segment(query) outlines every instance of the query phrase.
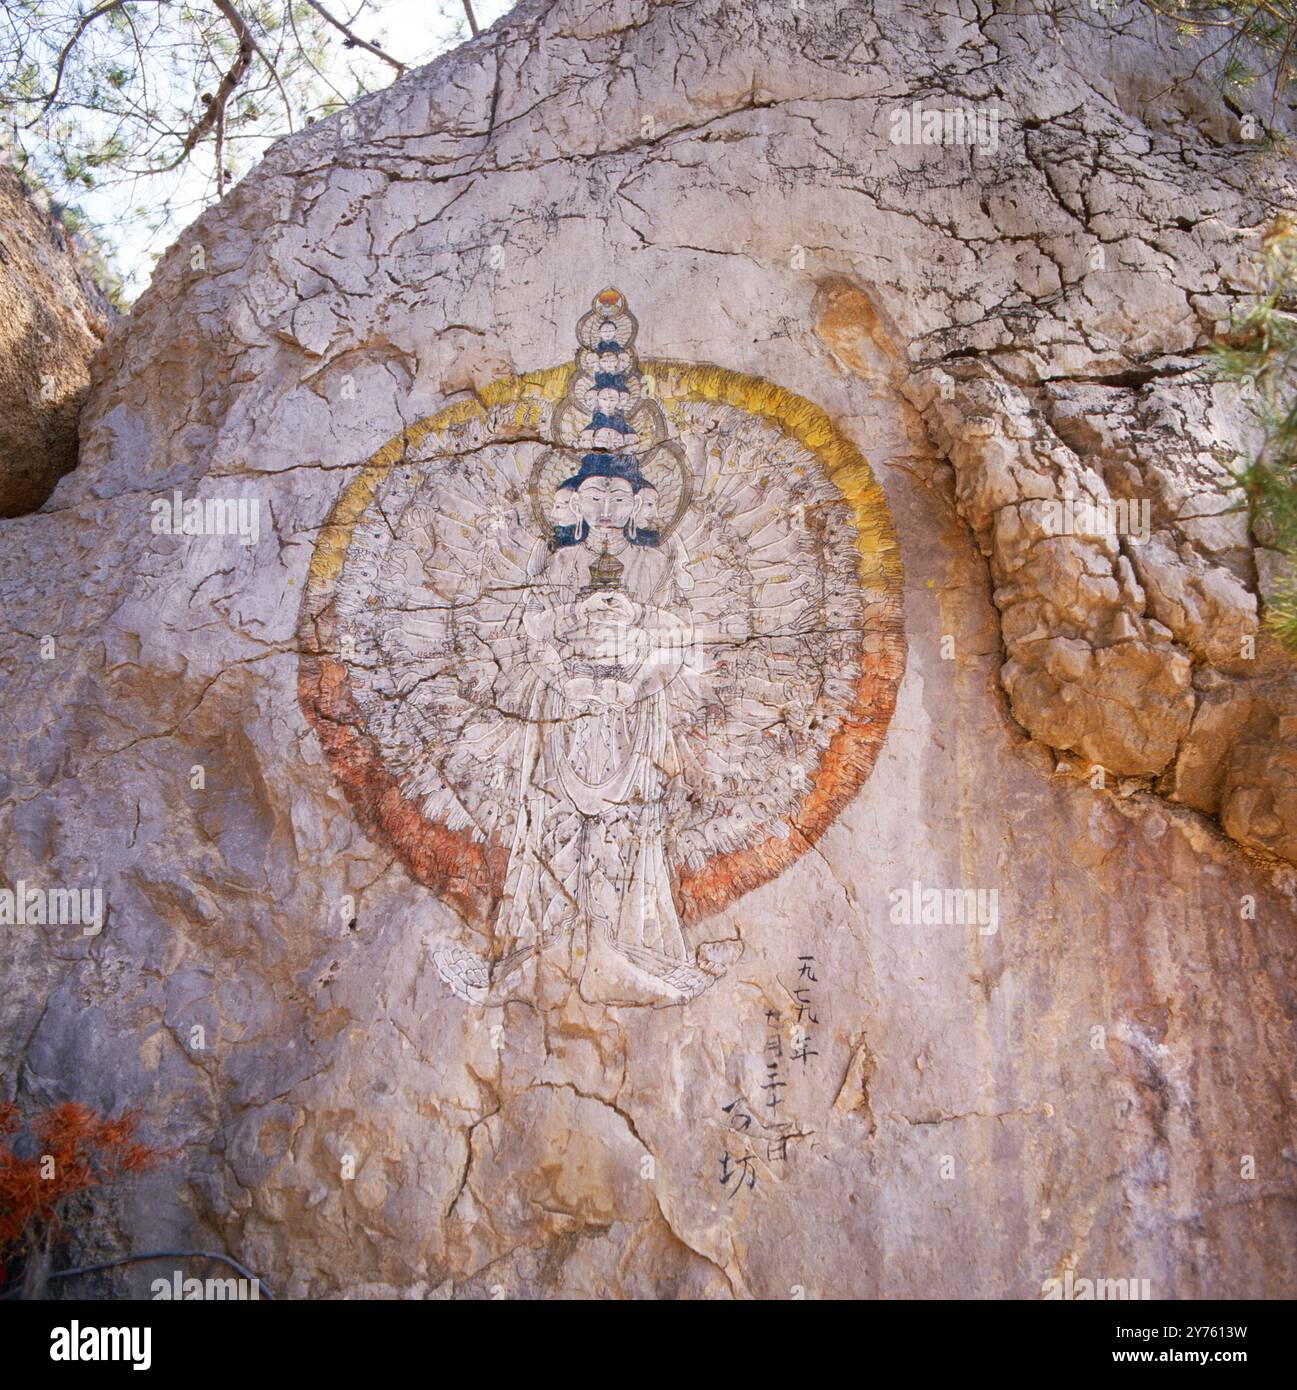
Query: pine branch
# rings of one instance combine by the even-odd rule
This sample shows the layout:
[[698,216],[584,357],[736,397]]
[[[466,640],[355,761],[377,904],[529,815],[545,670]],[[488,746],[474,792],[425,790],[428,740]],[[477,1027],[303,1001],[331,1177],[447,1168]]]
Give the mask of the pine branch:
[[[395,68],[400,75],[406,71],[405,65],[385,52],[378,46],[362,39],[345,23],[336,18],[326,10],[319,0],[306,0],[307,4],[347,38],[349,45],[362,48]],[[466,7],[469,0],[465,0]]]

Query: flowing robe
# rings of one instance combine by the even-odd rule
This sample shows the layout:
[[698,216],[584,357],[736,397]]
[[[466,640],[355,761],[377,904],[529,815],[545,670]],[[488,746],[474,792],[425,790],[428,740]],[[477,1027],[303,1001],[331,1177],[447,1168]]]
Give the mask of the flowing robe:
[[692,633],[672,555],[657,548],[628,546],[617,553],[623,567],[618,598],[586,591],[597,552],[588,542],[556,550],[529,593],[522,612],[530,690],[524,752],[519,783],[519,812],[496,932],[497,979],[557,937],[584,936],[591,951],[605,947],[658,976],[688,956],[672,895],[664,849],[663,798],[668,781],[680,772],[670,725],[669,684],[681,668]]

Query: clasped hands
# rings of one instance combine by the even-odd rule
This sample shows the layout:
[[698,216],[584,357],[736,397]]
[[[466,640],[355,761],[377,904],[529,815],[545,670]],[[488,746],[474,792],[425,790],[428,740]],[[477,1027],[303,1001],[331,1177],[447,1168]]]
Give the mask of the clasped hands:
[[[565,657],[583,665],[618,667],[629,673],[641,664],[650,646],[648,634],[636,624],[643,609],[618,591],[599,591],[577,601],[572,607],[575,623],[562,640]],[[626,709],[637,697],[636,685],[628,681],[604,675],[578,675],[563,680],[564,695],[575,703]]]

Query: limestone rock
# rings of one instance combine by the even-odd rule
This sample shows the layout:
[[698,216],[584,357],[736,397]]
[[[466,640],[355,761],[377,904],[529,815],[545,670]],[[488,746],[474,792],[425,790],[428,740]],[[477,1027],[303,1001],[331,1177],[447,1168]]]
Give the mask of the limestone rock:
[[18,516],[36,509],[48,497],[59,477],[75,466],[78,446],[77,417],[89,387],[89,364],[115,315],[103,293],[78,262],[70,233],[29,195],[14,172],[0,166],[0,399],[0,517]]
[[1288,859],[1297,858],[1297,842],[1291,830],[1297,814],[1297,715],[1289,715],[1275,719],[1258,740],[1241,740],[1231,748],[1221,796],[1222,821],[1229,833],[1240,841]]
[[[0,1070],[23,1095],[136,1105],[182,1160],[136,1193],[124,1232],[138,1247],[224,1245],[286,1295],[317,1297],[1037,1297],[1051,1277],[1149,1278],[1154,1297],[1297,1295],[1291,1136],[1297,902],[1291,760],[1292,663],[1257,630],[1257,559],[1219,486],[1248,426],[1229,396],[1190,368],[1243,289],[1255,229],[1287,201],[1288,168],[1246,143],[1190,48],[1168,47],[1142,10],[931,7],[529,0],[484,36],[285,142],[171,249],[124,330],[111,334],[83,419],[81,460],[43,512],[4,523],[0,657],[9,748],[0,782],[5,881],[103,888],[103,929],[3,927]],[[817,706],[791,691],[762,726],[774,667],[708,701],[703,670],[683,721],[615,727],[628,663],[558,635],[595,673],[548,668],[564,699],[600,705],[589,720],[525,719],[520,741],[494,723],[552,631],[548,609],[488,622],[479,584],[530,590],[582,526],[543,456],[565,445],[563,404],[585,366],[600,503],[654,532],[639,463],[609,463],[600,430],[681,448],[698,503],[729,526],[656,563],[712,625],[701,644],[716,655],[726,574],[743,576],[734,662],[757,636],[823,654],[829,624],[777,621],[844,602],[861,701],[832,802],[789,782],[739,798],[708,730],[733,732],[738,767],[811,745]],[[661,849],[667,827],[626,828],[664,803],[660,780],[755,821],[693,826],[704,878],[667,877],[696,974],[642,999],[580,988],[590,902],[610,904],[631,844]],[[549,836],[557,927],[510,998],[477,995],[472,956],[491,985],[511,851]],[[574,358],[574,326],[613,285],[636,312],[641,374]],[[562,756],[579,757],[642,773],[634,793],[575,817]],[[905,143],[927,109],[970,111],[975,143]],[[567,578],[616,635],[608,569],[588,554]],[[499,769],[456,805],[457,767],[499,738]],[[726,878],[711,852],[741,855],[776,821],[786,833]],[[673,516],[682,486],[659,459],[657,518]],[[1074,525],[1081,502],[1142,528]],[[819,559],[818,507],[839,519]],[[836,683],[825,708],[839,721],[853,708]],[[621,546],[624,603],[642,610]],[[841,570],[848,532],[862,566]]]

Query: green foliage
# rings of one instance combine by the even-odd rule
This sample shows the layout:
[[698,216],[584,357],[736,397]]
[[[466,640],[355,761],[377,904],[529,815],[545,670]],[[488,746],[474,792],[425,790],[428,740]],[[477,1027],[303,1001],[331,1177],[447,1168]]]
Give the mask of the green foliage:
[[[147,239],[138,225],[117,229],[126,240],[165,245],[187,222],[249,170],[274,141],[387,84],[410,65],[427,60],[462,32],[447,0],[418,5],[412,0],[0,0],[0,140],[6,160],[34,177],[54,198],[99,210],[99,226],[146,207]],[[388,12],[403,26],[411,52],[388,53],[382,25]],[[141,179],[152,186],[143,197],[136,196]]]
[[[1261,444],[1252,460],[1236,476],[1250,510],[1254,532],[1264,544],[1281,552],[1297,567],[1297,220],[1280,218],[1263,237],[1256,285],[1246,313],[1232,324],[1229,333],[1215,346],[1215,365],[1220,375],[1243,388],[1260,431]],[[1271,596],[1266,622],[1288,646],[1297,651],[1297,589],[1290,583]]]
[[1203,63],[1214,67],[1215,78],[1223,89],[1248,92],[1267,79],[1272,93],[1272,112],[1281,95],[1297,78],[1297,0],[1139,0],[1146,8],[1171,24],[1175,32],[1186,39],[1205,40],[1210,46]]
[[31,196],[63,229],[70,254],[80,269],[104,294],[110,304],[120,312],[126,312],[129,307],[123,278],[115,264],[115,248],[104,230],[77,205],[54,198],[31,164],[16,160],[0,135],[0,162],[15,166],[21,182]]

